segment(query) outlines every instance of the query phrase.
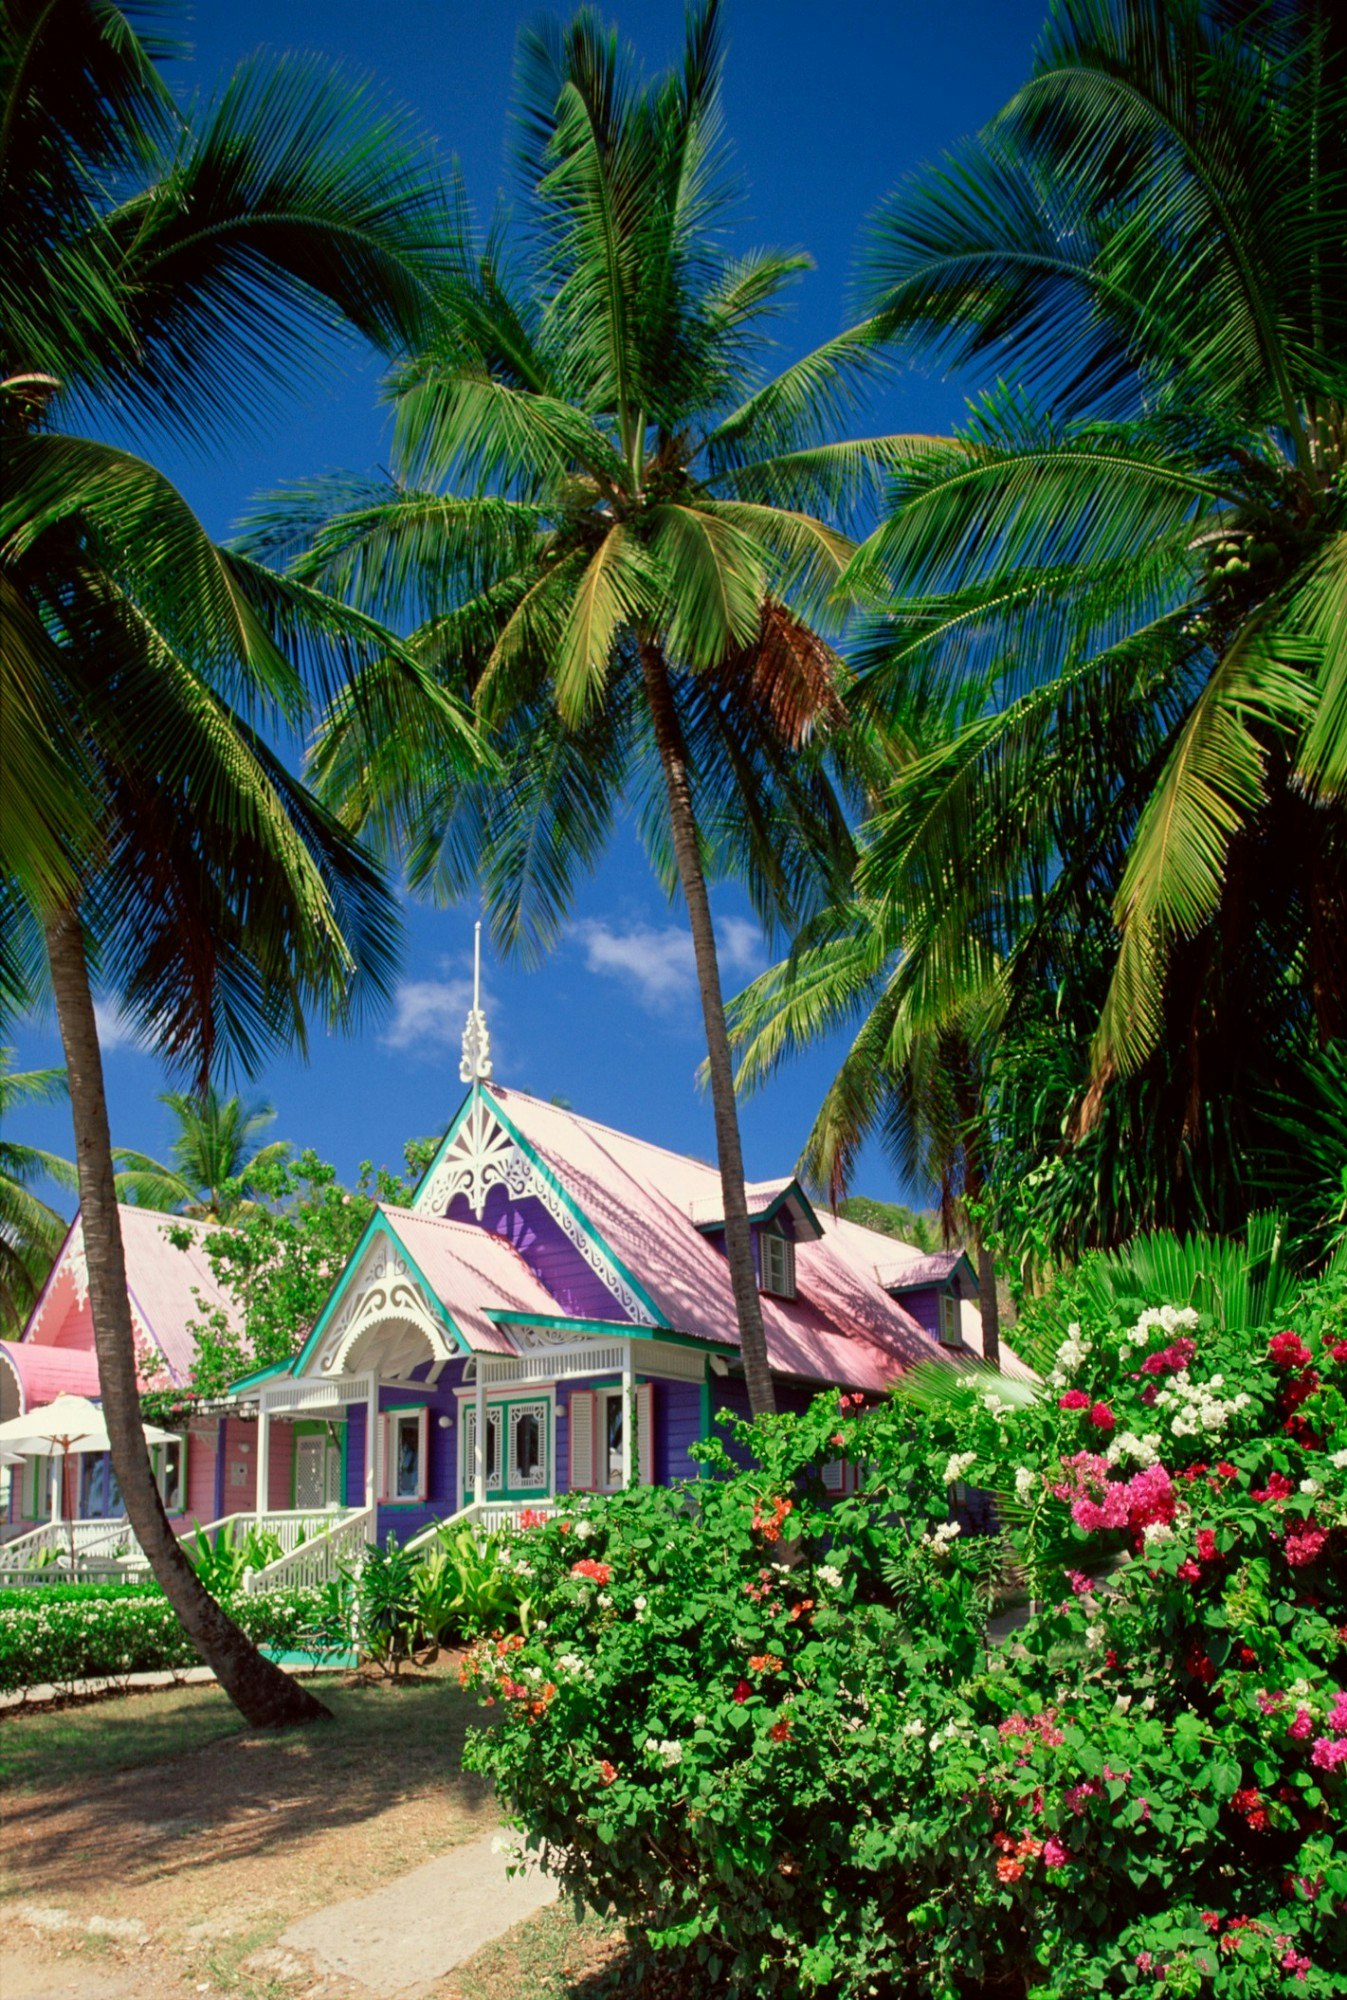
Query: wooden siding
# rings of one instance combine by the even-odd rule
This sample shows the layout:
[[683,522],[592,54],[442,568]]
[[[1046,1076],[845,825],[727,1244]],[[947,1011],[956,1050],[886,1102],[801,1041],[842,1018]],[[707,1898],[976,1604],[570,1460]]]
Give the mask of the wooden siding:
[[220,1425],[215,1419],[190,1428],[187,1459],[187,1524],[208,1522],[216,1518],[216,1479]]

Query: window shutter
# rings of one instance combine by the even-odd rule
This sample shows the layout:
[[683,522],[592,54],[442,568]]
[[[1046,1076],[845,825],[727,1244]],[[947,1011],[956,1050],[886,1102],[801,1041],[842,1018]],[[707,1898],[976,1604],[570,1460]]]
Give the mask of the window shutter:
[[823,1485],[828,1492],[838,1494],[844,1492],[846,1467],[844,1461],[837,1459],[832,1459],[824,1463],[822,1470]]
[[591,1491],[595,1485],[595,1394],[591,1391],[576,1391],[569,1398],[569,1488],[573,1491]]
[[417,1499],[423,1502],[427,1499],[429,1487],[429,1406],[423,1406],[419,1412],[418,1423],[418,1468]]
[[636,1438],[637,1450],[637,1478],[640,1485],[654,1485],[654,1462],[653,1412],[654,1384],[648,1381],[638,1384],[635,1394],[637,1422]]
[[187,1513],[190,1489],[188,1484],[189,1468],[190,1430],[185,1428],[181,1434],[179,1468],[179,1507],[181,1512]]
[[389,1470],[395,1456],[394,1449],[395,1441],[391,1429],[394,1418],[389,1412],[380,1416],[377,1429],[377,1454],[378,1458],[376,1490],[380,1500],[385,1501],[389,1498]]
[[953,1346],[961,1345],[959,1305],[957,1297],[949,1292],[942,1292],[939,1301],[939,1313],[940,1337],[942,1344]]

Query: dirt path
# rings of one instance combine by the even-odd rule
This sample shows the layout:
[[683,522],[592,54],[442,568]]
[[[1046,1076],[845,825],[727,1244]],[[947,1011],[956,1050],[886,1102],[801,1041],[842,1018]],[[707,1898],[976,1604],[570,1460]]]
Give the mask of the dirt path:
[[460,1769],[464,1732],[479,1714],[448,1672],[407,1685],[324,1689],[337,1723],[277,1738],[240,1730],[217,1688],[188,1688],[44,1716],[16,1716],[0,1724],[0,1759],[5,1785],[0,1917],[5,1937],[5,2000],[120,2000],[123,1989],[147,2000],[229,1992],[255,1999],[304,1991],[328,2000],[366,2000],[366,1989],[336,1975],[313,1978],[313,1966],[275,1942],[288,1927],[318,1909],[368,1893],[463,1843],[480,1842],[497,1820],[483,1784]]

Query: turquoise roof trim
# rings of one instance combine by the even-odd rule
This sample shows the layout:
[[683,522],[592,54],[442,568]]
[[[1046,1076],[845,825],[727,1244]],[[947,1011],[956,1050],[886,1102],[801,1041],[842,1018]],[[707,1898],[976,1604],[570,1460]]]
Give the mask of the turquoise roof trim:
[[232,1397],[279,1375],[289,1372],[293,1365],[294,1357],[289,1358],[250,1372],[227,1385],[225,1394]]
[[733,1344],[714,1342],[675,1331],[667,1326],[655,1327],[627,1321],[610,1321],[560,1315],[547,1315],[518,1310],[487,1308],[484,1315],[493,1323],[507,1327],[518,1325],[544,1327],[558,1331],[651,1341],[658,1340],[711,1352],[739,1353]]
[[427,1303],[461,1353],[468,1355],[473,1351],[434,1288],[424,1276],[412,1255],[381,1208],[377,1208],[329,1296],[306,1342],[292,1365],[295,1376],[301,1375],[357,1272],[366,1251],[376,1235],[382,1234],[394,1245],[405,1260]]
[[474,1083],[446,1132],[445,1136],[412,1195],[411,1205],[414,1209],[423,1188],[436,1168],[480,1094],[487,1099],[493,1115],[586,1233],[615,1271],[651,1315],[653,1324],[663,1329],[669,1329],[669,1321],[642,1284],[611,1248],[602,1235],[552,1170],[513,1122],[496,1096],[481,1083]]

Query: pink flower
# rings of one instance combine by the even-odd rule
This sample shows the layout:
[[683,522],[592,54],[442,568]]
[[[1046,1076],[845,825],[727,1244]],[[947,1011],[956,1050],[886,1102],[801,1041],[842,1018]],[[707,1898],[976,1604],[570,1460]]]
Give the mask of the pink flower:
[[1202,1573],[1201,1568],[1197,1561],[1189,1557],[1180,1564],[1176,1573],[1179,1579],[1190,1583],[1199,1581]]
[[1201,1562],[1208,1563],[1218,1560],[1219,1556],[1214,1531],[1208,1528],[1198,1529],[1196,1540],[1198,1557]]
[[1306,1367],[1313,1361],[1312,1352],[1294,1332],[1287,1331],[1275,1335],[1269,1343],[1269,1358],[1277,1368],[1296,1370]]
[[1078,1596],[1090,1595],[1094,1589],[1093,1581],[1088,1575],[1077,1570],[1070,1570],[1065,1573],[1073,1591]]
[[1306,1566],[1315,1560],[1328,1539],[1327,1531],[1310,1522],[1297,1533],[1287,1532],[1284,1547],[1287,1562],[1292,1566]]
[[1338,1733],[1347,1733],[1347,1689],[1339,1689],[1336,1694],[1328,1719],[1329,1728]]
[[1285,1694],[1279,1691],[1271,1692],[1260,1690],[1255,1697],[1257,1705],[1264,1715],[1272,1715],[1276,1713],[1286,1700]]
[[1077,1411],[1087,1409],[1090,1403],[1090,1397],[1079,1389],[1071,1389],[1062,1394],[1058,1402],[1058,1408],[1069,1411]]
[[1059,1867],[1067,1865],[1070,1860],[1070,1853],[1057,1835],[1051,1835],[1044,1844],[1043,1860],[1046,1867]]
[[1149,1375],[1159,1375],[1170,1372],[1177,1372],[1187,1367],[1196,1355],[1196,1342],[1189,1338],[1184,1336],[1167,1347],[1147,1357],[1142,1364],[1140,1372]]
[[1309,1709],[1302,1705],[1297,1707],[1295,1716],[1289,1727],[1288,1733],[1294,1740],[1306,1740],[1313,1732],[1313,1719]]
[[1332,1740],[1325,1736],[1317,1739],[1311,1752],[1310,1763],[1319,1769],[1330,1770],[1347,1761],[1347,1736]]
[[1089,1408],[1088,1421],[1095,1427],[1106,1431],[1115,1428],[1116,1419],[1109,1405],[1102,1401],[1097,1401]]
[[1286,1476],[1277,1472],[1272,1472],[1264,1488],[1252,1490],[1251,1496],[1255,1502],[1274,1504],[1289,1497],[1294,1491],[1294,1483]]

